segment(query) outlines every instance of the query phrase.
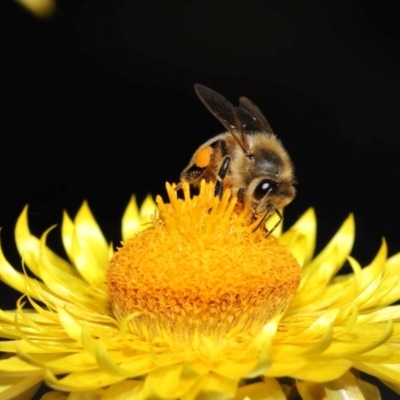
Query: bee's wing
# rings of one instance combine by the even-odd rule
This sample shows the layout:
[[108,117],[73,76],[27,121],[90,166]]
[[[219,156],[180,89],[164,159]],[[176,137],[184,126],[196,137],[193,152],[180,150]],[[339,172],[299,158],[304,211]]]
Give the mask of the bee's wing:
[[273,131],[266,118],[261,111],[252,101],[245,97],[240,97],[239,102],[239,107],[236,107],[236,113],[240,119],[244,130],[249,131],[260,131],[273,134]]
[[196,94],[209,111],[220,121],[231,134],[246,154],[250,148],[249,147],[241,118],[237,115],[235,107],[224,97],[220,94],[209,88],[200,84],[195,84],[194,86]]

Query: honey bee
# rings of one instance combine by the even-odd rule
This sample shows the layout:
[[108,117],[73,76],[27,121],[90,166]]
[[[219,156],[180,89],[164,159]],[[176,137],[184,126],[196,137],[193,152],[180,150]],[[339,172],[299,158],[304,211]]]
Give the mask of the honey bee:
[[209,111],[220,121],[227,131],[212,138],[199,147],[192,157],[188,166],[181,172],[180,181],[196,186],[203,180],[216,182],[215,195],[221,196],[224,188],[230,188],[232,194],[237,196],[240,203],[250,205],[252,220],[261,219],[259,226],[273,213],[277,213],[279,220],[269,233],[278,226],[283,219],[279,209],[287,205],[294,199],[296,192],[294,185],[295,181],[293,165],[288,154],[273,132],[265,117],[258,107],[246,97],[240,97],[239,106],[235,107],[224,97],[215,91],[197,83],[194,87],[196,94]]

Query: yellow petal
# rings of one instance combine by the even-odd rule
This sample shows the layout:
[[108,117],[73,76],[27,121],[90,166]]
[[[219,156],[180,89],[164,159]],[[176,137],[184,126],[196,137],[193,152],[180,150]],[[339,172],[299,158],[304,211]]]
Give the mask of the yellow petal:
[[[222,376],[233,379],[240,380],[241,377],[259,376],[261,371],[264,372],[270,364],[269,358],[261,358],[262,362],[263,360],[262,366],[260,362],[256,367],[255,365],[253,357],[247,358],[244,357],[240,360],[225,359],[212,366],[212,371]],[[257,375],[255,374],[257,371]]]
[[0,376],[0,396],[1,400],[27,400],[32,399],[35,394],[41,385],[42,379],[43,378],[35,376],[25,377],[18,377]]
[[302,381],[297,383],[297,387],[303,400],[318,400],[322,399],[331,400],[381,400],[378,389],[374,386],[354,377],[351,373],[347,372],[344,375],[337,379],[326,383],[318,383]]
[[108,261],[108,245],[86,201],[84,201],[75,218],[75,231],[76,237],[79,242],[85,249],[89,250],[99,265],[105,266]]
[[302,380],[317,382],[326,382],[338,378],[351,368],[352,362],[345,359],[332,359],[327,362],[326,360],[322,361],[310,359],[309,363],[308,361],[299,359],[291,360],[283,360],[275,361],[267,371],[266,370],[265,376],[269,377],[284,376],[290,376]]
[[363,276],[362,277],[362,283],[365,285],[362,288],[362,290],[381,275],[382,275],[383,267],[386,262],[387,258],[387,245],[385,240],[382,240],[382,244],[379,250],[374,259],[369,266],[366,266],[362,271]]
[[140,223],[139,211],[136,200],[136,197],[133,195],[130,200],[126,209],[123,215],[122,222],[122,237],[123,241],[125,241],[139,231]]
[[[73,304],[82,298],[83,302],[85,297],[87,297],[86,291],[87,285],[84,281],[75,275],[58,269],[49,259],[45,250],[45,243],[49,230],[42,235],[40,242],[40,257],[38,265],[39,269],[39,274],[42,279],[51,290],[59,296],[65,299],[69,299]],[[68,281],[68,286],[64,283]]]
[[97,368],[93,368],[92,370],[73,372],[58,380],[48,369],[45,373],[45,381],[54,388],[58,390],[77,391],[92,391],[102,387],[105,387],[120,381],[124,379],[119,376],[111,375]]
[[284,393],[282,389],[276,380],[267,378],[263,381],[265,382],[260,382],[239,387],[233,400],[286,400],[287,398]]
[[39,287],[44,291],[46,287],[42,283],[30,278],[23,274],[18,272],[9,264],[5,258],[2,250],[0,245],[0,279],[4,282],[9,286],[22,293],[25,293],[29,295],[34,298],[37,298],[39,290]]
[[387,259],[385,265],[385,270],[388,275],[389,276],[393,276],[398,277],[400,274],[400,253],[398,253],[393,256]]
[[300,266],[304,266],[306,264],[307,252],[308,238],[304,235],[295,230],[291,230],[284,233],[279,239],[282,244],[286,245],[288,249],[290,249],[291,254],[295,257],[298,262]]
[[354,218],[351,213],[328,244],[307,266],[304,270],[304,274],[303,277],[306,278],[314,274],[319,270],[320,266],[333,257],[336,265],[335,273],[339,270],[347,258],[354,243],[355,231]]
[[323,399],[325,400],[325,396],[323,384],[313,382],[303,381],[298,381],[296,385],[298,391],[300,395],[302,400],[319,400]]
[[125,380],[112,385],[106,390],[101,400],[118,400],[135,399],[139,399],[143,398],[141,394],[143,390],[144,383],[140,381],[129,380]]
[[[153,358],[148,354],[138,354],[135,356],[129,357],[129,358],[121,362],[120,367],[127,371],[131,371],[132,376],[143,376],[148,373],[153,371],[158,368],[158,366]],[[117,358],[119,357],[114,357]]]
[[179,398],[190,390],[201,377],[196,374],[192,374],[191,376],[185,375],[185,379],[182,379],[183,367],[182,363],[164,368],[160,368],[148,374],[145,381],[144,391],[148,397],[158,396],[162,398]]
[[305,238],[304,249],[305,256],[304,257],[304,264],[310,262],[314,253],[316,241],[316,217],[314,209],[311,208],[306,211],[290,229],[284,233],[282,235],[280,239],[284,244],[287,241],[286,236],[292,235],[294,233],[300,237]]
[[99,366],[105,371],[111,374],[115,375],[119,375],[125,378],[129,378],[137,376],[134,371],[128,371],[123,369],[118,366],[110,354],[101,342],[98,342],[96,346],[96,359]]
[[57,391],[50,391],[52,392],[48,392],[43,395],[40,400],[67,400],[69,394]]
[[18,250],[24,262],[36,276],[40,277],[40,272],[39,261],[41,252],[45,254],[46,258],[53,267],[65,272],[72,274],[74,273],[72,266],[45,246],[41,247],[39,239],[32,235],[29,229],[27,215],[28,207],[26,206],[17,221],[15,229],[15,237]]
[[382,308],[384,309],[379,309],[367,315],[366,318],[371,322],[379,322],[391,320],[400,320],[400,305],[393,305],[393,306]]
[[36,17],[45,19],[49,18],[53,16],[57,8],[55,0],[15,0],[22,6]]
[[103,400],[105,391],[104,389],[100,389],[96,390],[83,392],[74,392],[69,394],[61,393],[63,392],[54,391],[45,394],[40,400]]
[[85,352],[78,352],[67,355],[62,355],[56,359],[46,362],[46,368],[54,374],[63,374],[71,372],[80,372],[92,369],[98,367],[95,358],[91,355]]
[[0,368],[1,376],[14,376],[18,373],[20,375],[35,377],[42,377],[43,373],[42,374],[42,369],[35,366],[29,364],[17,357],[15,356],[8,358],[4,359],[0,359]]
[[196,399],[198,394],[201,393],[198,399],[205,400],[227,400],[232,398],[236,392],[237,388],[237,382],[220,376],[216,374],[208,374],[199,380],[191,389],[182,399]]
[[81,340],[82,331],[82,327],[81,326],[75,318],[74,319],[70,313],[69,313],[64,309],[60,307],[57,307],[57,311],[59,319],[60,322],[68,336],[77,341]]
[[[82,278],[93,287],[99,287],[103,290],[105,290],[105,271],[106,263],[99,263],[93,252],[89,248],[84,241],[80,240],[79,236],[76,231],[72,239],[71,254],[70,252],[71,259],[79,272]],[[107,253],[108,255],[108,248]]]
[[72,220],[69,216],[65,210],[63,213],[63,217],[61,227],[62,242],[65,250],[70,260],[71,259],[72,261],[72,242],[74,234],[75,228],[74,224]]
[[375,392],[374,394],[370,392],[370,397],[366,398],[361,390],[355,377],[349,371],[340,378],[325,384],[325,390],[326,396],[328,400],[380,400],[379,392]]
[[378,378],[385,381],[391,382],[395,384],[399,384],[400,370],[400,363],[394,364],[375,363],[371,363],[355,362],[354,367],[360,370]]
[[151,194],[147,195],[144,201],[141,206],[140,211],[140,221],[141,225],[145,224],[151,221],[152,216],[154,215],[157,209],[157,206],[153,199],[151,195],[149,195]]
[[363,395],[366,400],[382,400],[378,387],[370,383],[365,381],[358,378],[356,378],[356,381]]

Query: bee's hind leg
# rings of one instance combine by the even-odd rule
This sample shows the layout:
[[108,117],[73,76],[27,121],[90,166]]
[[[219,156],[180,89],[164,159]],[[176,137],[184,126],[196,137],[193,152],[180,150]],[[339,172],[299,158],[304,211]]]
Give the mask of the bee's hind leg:
[[226,157],[222,163],[217,175],[217,179],[214,191],[214,195],[217,196],[221,197],[224,187],[223,179],[224,179],[226,175],[231,161],[230,157]]
[[181,189],[182,189],[182,183],[184,182],[180,181],[179,183],[173,183],[172,187],[173,187],[174,190],[177,191]]

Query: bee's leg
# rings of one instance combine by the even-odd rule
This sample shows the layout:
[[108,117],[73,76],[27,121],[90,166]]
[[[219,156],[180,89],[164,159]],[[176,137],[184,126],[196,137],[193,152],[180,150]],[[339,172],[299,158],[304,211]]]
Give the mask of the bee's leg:
[[214,191],[214,195],[217,196],[221,197],[224,187],[223,179],[224,179],[228,170],[230,163],[230,157],[226,157],[223,162],[218,172],[217,179]]
[[[270,211],[267,211],[262,218],[255,228],[254,227],[253,232],[255,232],[262,226],[264,226],[265,229],[265,223],[268,218],[270,214]],[[269,233],[269,231],[267,235],[268,237]]]
[[239,188],[237,194],[238,202],[240,203],[244,203],[245,189],[246,188]]
[[180,184],[177,185],[179,190],[182,186],[183,182],[188,182],[192,185],[194,184],[198,184],[201,179],[206,172],[215,156],[215,151],[219,150],[224,158],[227,154],[227,146],[225,140],[220,139],[213,142],[208,146],[204,146],[197,150],[193,158],[192,164],[187,167],[181,172],[180,177]]
[[209,145],[212,147],[216,150],[218,149],[221,153],[222,157],[225,157],[223,162],[218,172],[217,177],[214,193],[215,196],[221,196],[224,188],[223,180],[225,177],[227,173],[229,167],[230,161],[230,157],[226,157],[228,154],[228,150],[227,145],[225,140],[221,139],[219,139]]
[[275,211],[279,218],[278,222],[274,225],[272,229],[269,231],[268,232],[266,236],[267,237],[271,234],[272,234],[275,229],[280,225],[281,222],[282,224],[283,218],[283,217],[280,211],[278,210],[280,209],[275,209]]
[[207,167],[200,167],[195,164],[193,164],[193,165],[186,169],[181,173],[179,186],[181,187],[183,182],[187,182],[192,183],[199,179],[200,179],[201,175],[205,172],[206,168]]

